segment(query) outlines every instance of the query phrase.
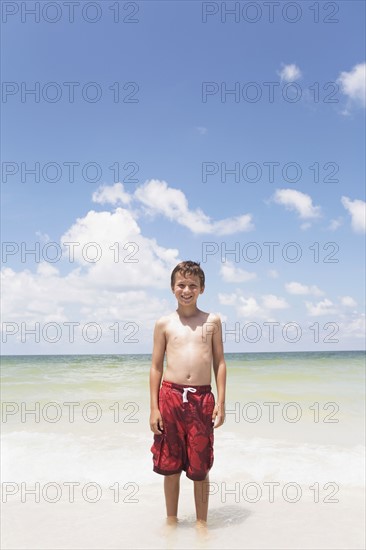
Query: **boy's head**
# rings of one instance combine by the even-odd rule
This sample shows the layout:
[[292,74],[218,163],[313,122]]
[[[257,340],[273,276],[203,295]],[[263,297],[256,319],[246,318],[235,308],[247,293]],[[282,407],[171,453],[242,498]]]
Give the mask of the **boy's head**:
[[200,289],[203,290],[205,285],[205,275],[199,263],[191,261],[183,261],[178,264],[174,269],[171,274],[171,288],[174,289],[175,281],[176,274],[179,273],[185,277],[190,276],[198,276],[200,283]]

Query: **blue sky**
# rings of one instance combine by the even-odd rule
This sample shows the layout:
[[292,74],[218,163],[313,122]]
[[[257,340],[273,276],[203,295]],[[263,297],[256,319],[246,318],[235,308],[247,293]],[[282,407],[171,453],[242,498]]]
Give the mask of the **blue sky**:
[[[153,322],[176,307],[169,288],[170,272],[180,259],[201,260],[208,283],[198,305],[203,309],[220,313],[226,330],[238,329],[237,338],[226,335],[226,351],[328,350],[364,348],[364,186],[365,110],[364,2],[279,2],[271,23],[268,2],[119,2],[119,21],[113,22],[116,1],[75,3],[73,23],[63,2],[39,3],[39,14],[33,15],[28,10],[38,10],[35,2],[3,2],[2,65],[2,226],[3,353],[134,353],[151,352]],[[22,246],[47,251],[50,242],[57,243],[64,255],[56,262],[20,256]],[[79,251],[87,242],[97,242],[103,255],[94,263],[84,260]],[[77,330],[97,322],[102,337],[95,343],[86,342]],[[69,262],[65,241],[79,242],[74,262]],[[121,262],[114,262],[108,246],[119,241]],[[78,322],[74,343],[69,341],[65,323]],[[136,329],[136,342],[127,342],[128,324]],[[111,339],[113,323],[119,323],[121,332],[116,342]],[[39,342],[24,331],[39,325]],[[286,260],[286,252],[302,254],[298,262]],[[39,181],[26,170],[39,165]],[[269,242],[276,243],[273,261],[269,261]],[[127,263],[126,255],[134,250],[136,262]],[[240,257],[219,253],[237,248]],[[273,323],[274,341],[270,341],[268,323]],[[38,87],[39,97],[24,93]],[[257,262],[250,262],[254,252],[262,254]],[[298,333],[291,333],[288,323],[294,324]],[[59,341],[50,342],[58,329]],[[236,16],[224,12],[236,8]],[[50,338],[41,334],[46,326]]]

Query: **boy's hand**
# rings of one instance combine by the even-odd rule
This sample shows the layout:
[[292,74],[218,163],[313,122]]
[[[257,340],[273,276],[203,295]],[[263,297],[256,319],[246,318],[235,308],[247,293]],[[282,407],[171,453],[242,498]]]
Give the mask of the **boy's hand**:
[[225,419],[225,408],[224,404],[216,404],[212,415],[212,419],[215,423],[213,428],[217,428],[219,427],[224,423]]
[[163,432],[163,422],[161,414],[158,408],[156,409],[151,410],[150,419],[150,427],[154,434],[159,435]]

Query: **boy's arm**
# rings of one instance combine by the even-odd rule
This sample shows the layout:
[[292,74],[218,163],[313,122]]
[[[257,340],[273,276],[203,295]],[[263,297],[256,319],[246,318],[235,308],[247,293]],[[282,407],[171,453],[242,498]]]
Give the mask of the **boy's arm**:
[[217,389],[217,402],[215,407],[213,420],[216,420],[215,429],[224,423],[225,417],[225,405],[226,383],[226,362],[225,364],[222,336],[222,328],[220,316],[215,316],[215,329],[213,333],[212,340],[213,366]]
[[158,406],[158,399],[161,380],[163,373],[164,358],[166,347],[165,329],[164,331],[165,323],[161,320],[160,320],[156,322],[154,330],[154,340],[152,358],[152,362],[150,372],[150,407],[151,411],[150,420],[150,426],[152,431],[157,434],[161,433],[161,429],[164,427]]

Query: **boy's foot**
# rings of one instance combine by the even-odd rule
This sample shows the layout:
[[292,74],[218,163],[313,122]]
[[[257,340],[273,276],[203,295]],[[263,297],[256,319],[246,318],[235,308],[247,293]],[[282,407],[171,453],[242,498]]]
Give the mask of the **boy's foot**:
[[208,536],[208,532],[207,521],[199,519],[197,519],[195,525],[197,534],[199,534],[199,536],[204,536],[204,537]]
[[166,520],[166,524],[167,526],[176,527],[178,524],[178,518],[175,516],[167,516]]
[[161,531],[161,535],[165,536],[169,536],[173,535],[176,531],[178,524],[178,518],[175,516],[167,516],[165,523],[163,526]]

